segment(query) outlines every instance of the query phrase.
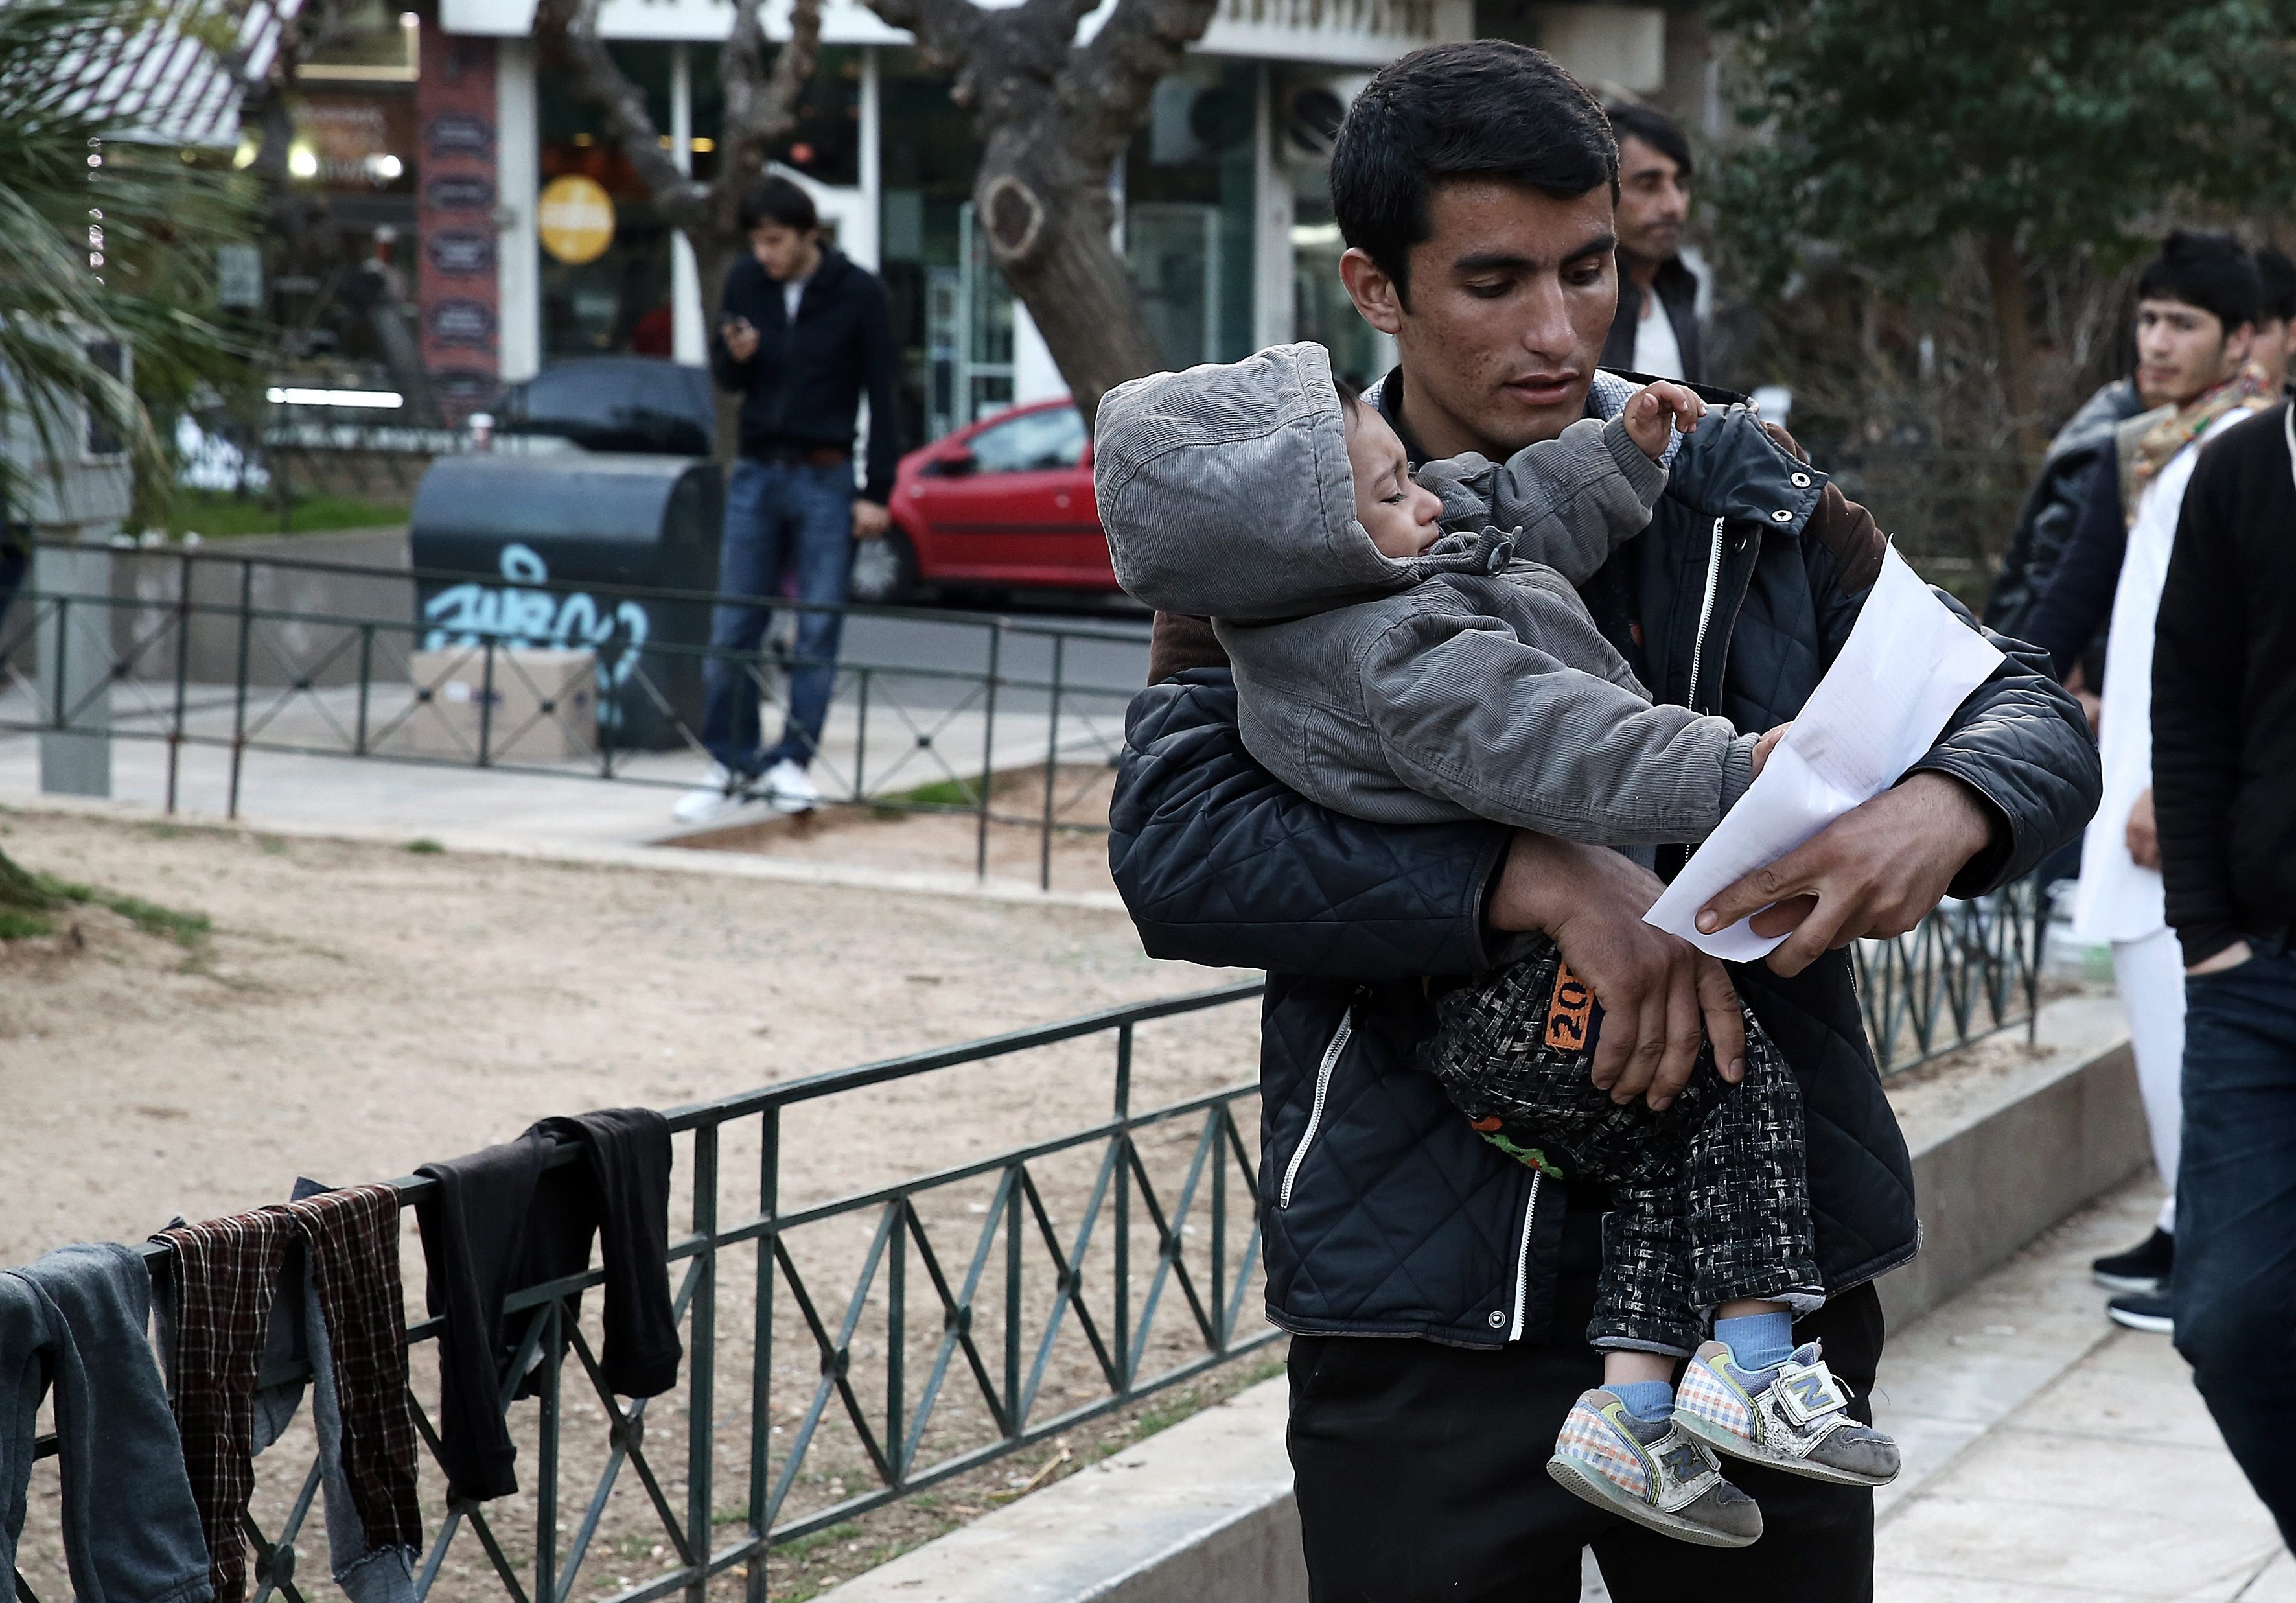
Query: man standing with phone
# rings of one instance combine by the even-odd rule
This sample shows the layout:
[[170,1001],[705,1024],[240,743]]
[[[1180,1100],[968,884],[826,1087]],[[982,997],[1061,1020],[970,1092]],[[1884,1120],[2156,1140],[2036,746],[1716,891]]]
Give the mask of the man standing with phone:
[[[783,813],[809,811],[820,795],[807,769],[819,749],[833,682],[854,540],[882,538],[890,524],[888,507],[898,453],[894,390],[896,358],[882,284],[824,240],[811,196],[787,177],[767,176],[744,198],[739,217],[752,248],[729,269],[709,355],[718,384],[740,394],[740,453],[727,484],[713,627],[702,738],[716,762],[706,784],[679,800],[674,814],[682,822],[706,822],[760,796]],[[794,569],[800,612],[784,728],[773,747],[763,745],[755,662],[784,571]],[[857,492],[852,456],[863,393],[870,405],[865,479]]]

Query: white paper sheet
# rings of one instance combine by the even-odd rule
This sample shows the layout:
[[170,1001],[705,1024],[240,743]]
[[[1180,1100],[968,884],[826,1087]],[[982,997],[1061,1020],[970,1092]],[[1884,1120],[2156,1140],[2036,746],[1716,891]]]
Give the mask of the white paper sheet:
[[1710,935],[1701,933],[1693,923],[1700,909],[1742,875],[1775,861],[1810,839],[1834,819],[1890,786],[1932,746],[1951,714],[2002,661],[2001,654],[1945,606],[1892,548],[1842,650],[1753,783],[1645,916],[1645,921],[1727,961],[1752,961],[1767,955],[1786,937],[1759,937],[1745,921]]

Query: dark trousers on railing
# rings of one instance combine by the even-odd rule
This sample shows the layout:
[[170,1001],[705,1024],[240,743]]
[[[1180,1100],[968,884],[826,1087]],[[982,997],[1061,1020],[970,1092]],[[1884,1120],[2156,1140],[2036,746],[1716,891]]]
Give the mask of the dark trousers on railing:
[[[720,595],[756,597],[779,595],[784,571],[795,571],[798,600],[825,609],[842,606],[852,559],[851,506],[856,495],[851,464],[768,463],[746,457],[734,465],[727,487],[718,581]],[[832,609],[800,612],[784,730],[774,748],[762,750],[756,662],[771,613],[763,605],[721,604],[714,611],[702,742],[727,769],[755,777],[785,757],[806,766],[819,747],[835,676],[843,616]]]
[[2173,1301],[2177,1345],[2194,1365],[2196,1383],[2229,1447],[2292,1545],[2296,1540],[2296,952],[2259,945],[2255,957],[2230,970],[2188,977],[2182,1142]]

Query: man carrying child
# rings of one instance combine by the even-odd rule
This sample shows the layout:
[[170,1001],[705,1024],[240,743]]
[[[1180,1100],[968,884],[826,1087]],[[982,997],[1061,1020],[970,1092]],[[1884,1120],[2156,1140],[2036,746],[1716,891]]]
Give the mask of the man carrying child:
[[[1800,1113],[1815,1271],[1833,1295],[1791,1327],[1848,1389],[1828,1415],[1862,1425],[1882,1338],[1871,1278],[1912,1252],[1915,1233],[1908,1162],[1874,1074],[1841,946],[1860,934],[1907,929],[1948,891],[1972,895],[2028,869],[2075,830],[2095,799],[2096,760],[2072,703],[2014,648],[1902,784],[1721,896],[1709,910],[1718,927],[1759,909],[1758,933],[1792,933],[1767,964],[1730,973],[1640,922],[1681,849],[1615,851],[1559,822],[1540,832],[1478,818],[1378,822],[1311,801],[1255,760],[1237,726],[1237,688],[1208,629],[1160,618],[1154,686],[1135,703],[1111,818],[1115,875],[1152,953],[1269,970],[1263,1044],[1263,1209],[1271,1319],[1293,1332],[1292,1446],[1309,1571],[1317,1599],[1575,1598],[1579,1548],[1591,1542],[1614,1596],[1793,1599],[1870,1596],[1873,1476],[1839,1484],[1748,1462],[1729,1477],[1760,1506],[1763,1541],[1742,1551],[1695,1552],[1659,1531],[1604,1517],[1549,1477],[1564,1424],[1603,1377],[1603,1360],[1585,1340],[1602,1277],[1606,1187],[1543,1177],[1472,1129],[1424,1061],[1441,993],[1488,994],[1472,977],[1503,966],[1537,931],[1603,1005],[1589,1078],[1615,1101],[1661,1110],[1748,1055],[1747,1015],[1787,1071]],[[1414,53],[1358,96],[1332,161],[1333,207],[1350,245],[1342,276],[1365,319],[1398,338],[1403,364],[1367,398],[1414,465],[1477,451],[1492,464],[1626,405],[1628,388],[1594,372],[1617,296],[1611,225],[1617,154],[1599,107],[1538,53],[1488,40]],[[1752,767],[1739,741],[1790,721],[1848,634],[1884,549],[1872,520],[1756,426],[1692,431],[1675,448],[1650,523],[1577,586],[1591,621],[1634,686],[1597,719],[1726,720],[1734,734],[1714,746],[1713,807]]]

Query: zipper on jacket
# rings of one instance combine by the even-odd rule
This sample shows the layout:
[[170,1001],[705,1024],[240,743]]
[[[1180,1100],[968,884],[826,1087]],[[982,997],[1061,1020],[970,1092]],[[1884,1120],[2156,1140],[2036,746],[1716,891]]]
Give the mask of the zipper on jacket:
[[1698,711],[1697,695],[1705,641],[1716,604],[1722,557],[1725,518],[1718,516],[1713,521],[1710,557],[1691,665],[1691,676],[1685,703],[1694,711]]
[[1530,1189],[1519,1245],[1513,1295],[1512,1323],[1507,1339],[1511,1342],[1521,1339],[1523,1327],[1529,1251],[1542,1173],[1534,1168],[1531,1177]]
[[1352,1002],[1343,1016],[1322,1058],[1317,1073],[1311,1113],[1304,1133],[1286,1169],[1279,1194],[1278,1209],[1289,1209],[1296,1179],[1316,1135],[1324,1109],[1329,1086],[1338,1062],[1352,1035]]

